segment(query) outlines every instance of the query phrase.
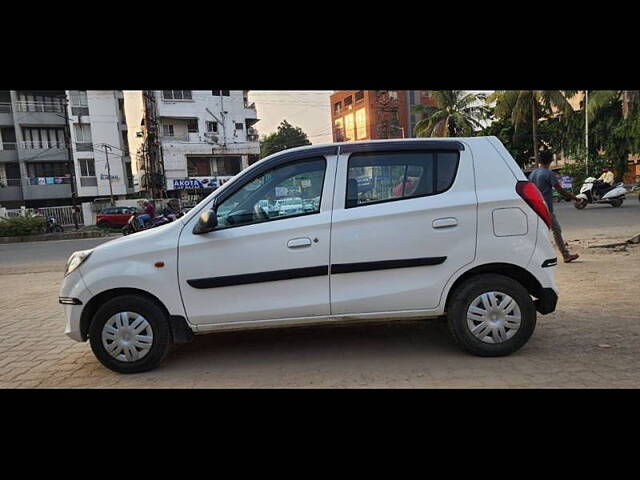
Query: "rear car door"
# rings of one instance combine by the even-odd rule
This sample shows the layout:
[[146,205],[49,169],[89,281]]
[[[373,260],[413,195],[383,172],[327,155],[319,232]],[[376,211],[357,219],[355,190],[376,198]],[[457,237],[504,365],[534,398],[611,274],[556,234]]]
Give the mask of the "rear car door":
[[331,248],[331,309],[333,315],[421,310],[437,308],[446,281],[460,268],[473,261],[476,249],[477,204],[471,154],[461,142],[415,141],[341,146],[335,190]]

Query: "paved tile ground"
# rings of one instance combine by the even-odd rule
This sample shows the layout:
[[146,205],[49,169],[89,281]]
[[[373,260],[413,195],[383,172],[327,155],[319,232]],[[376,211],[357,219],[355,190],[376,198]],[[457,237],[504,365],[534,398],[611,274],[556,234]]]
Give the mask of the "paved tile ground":
[[74,342],[63,335],[64,321],[62,308],[56,301],[62,274],[58,265],[53,272],[40,265],[0,270],[0,387],[40,388],[81,387],[386,387],[640,387],[640,245],[621,251],[610,249],[585,249],[585,243],[571,242],[572,248],[583,256],[574,265],[559,264],[557,276],[562,293],[558,309],[554,314],[538,317],[538,327],[532,339],[520,352],[505,358],[483,359],[464,354],[453,344],[443,323],[438,321],[396,323],[383,325],[303,328],[209,335],[197,338],[193,343],[175,348],[158,370],[147,373],[127,376],[114,373],[102,367],[94,357],[89,345]]

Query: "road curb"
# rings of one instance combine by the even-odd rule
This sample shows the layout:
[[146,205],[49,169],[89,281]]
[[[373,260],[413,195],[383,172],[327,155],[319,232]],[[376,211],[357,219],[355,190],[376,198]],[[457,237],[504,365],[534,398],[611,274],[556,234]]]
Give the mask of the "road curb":
[[0,237],[0,244],[35,242],[80,239],[101,238],[108,237],[111,236],[103,232],[71,232],[67,233],[57,233],[23,236]]

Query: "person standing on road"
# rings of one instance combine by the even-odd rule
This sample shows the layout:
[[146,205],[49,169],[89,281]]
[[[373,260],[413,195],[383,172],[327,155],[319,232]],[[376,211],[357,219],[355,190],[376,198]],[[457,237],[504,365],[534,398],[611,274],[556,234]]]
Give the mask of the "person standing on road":
[[549,168],[553,158],[551,151],[541,151],[539,155],[539,168],[537,168],[530,174],[529,179],[540,191],[549,209],[552,219],[552,229],[555,241],[564,258],[564,262],[568,263],[577,259],[579,255],[570,253],[562,236],[561,228],[553,209],[553,189],[555,188],[558,193],[565,198],[580,202],[581,200],[576,197],[573,193],[565,190],[560,185],[559,180],[555,173]]

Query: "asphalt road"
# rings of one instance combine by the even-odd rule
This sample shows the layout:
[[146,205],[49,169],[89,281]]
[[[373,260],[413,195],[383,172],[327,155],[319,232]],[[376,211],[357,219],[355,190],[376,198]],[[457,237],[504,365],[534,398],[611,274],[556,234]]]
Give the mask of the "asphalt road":
[[587,206],[584,210],[578,210],[573,206],[573,202],[563,202],[554,204],[554,210],[565,234],[565,240],[579,237],[583,238],[589,236],[607,237],[607,238],[627,235],[631,232],[632,236],[640,232],[640,202],[637,195],[627,197],[622,207],[614,208],[609,205],[600,204],[596,205],[592,204]]

